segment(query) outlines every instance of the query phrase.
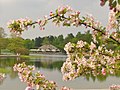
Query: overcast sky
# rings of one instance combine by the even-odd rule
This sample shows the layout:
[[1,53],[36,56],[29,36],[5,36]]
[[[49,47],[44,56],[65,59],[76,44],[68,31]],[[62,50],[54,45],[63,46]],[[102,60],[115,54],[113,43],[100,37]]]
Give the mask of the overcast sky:
[[[58,6],[67,5],[71,6],[73,9],[78,10],[82,13],[81,14],[91,13],[94,16],[105,25],[107,24],[108,12],[108,7],[106,6],[102,7],[99,5],[100,1],[101,0],[0,0],[0,27],[3,27],[8,35],[10,34],[8,29],[7,28],[7,22],[12,19],[16,19],[28,17],[31,19],[36,20],[39,18],[43,18],[44,15],[49,15],[50,10],[51,11],[55,11],[55,10]],[[76,35],[76,33],[80,31],[83,32],[84,30],[84,28],[82,27],[74,28],[76,27],[68,27],[70,28],[62,27],[57,27],[53,25],[55,24],[50,23],[48,24],[47,24],[44,31],[40,31],[38,27],[37,27],[34,29],[30,28],[29,30],[24,32],[22,36],[23,38],[27,38],[34,39],[34,38],[39,36],[41,37],[51,35],[57,36],[61,34],[63,34],[65,36],[69,33],[74,33],[72,34]]]

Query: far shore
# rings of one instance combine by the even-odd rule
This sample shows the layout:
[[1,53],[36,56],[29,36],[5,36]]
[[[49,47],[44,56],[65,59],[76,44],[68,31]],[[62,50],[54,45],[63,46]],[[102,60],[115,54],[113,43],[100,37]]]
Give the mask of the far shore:
[[0,54],[0,57],[19,57],[21,55],[9,55],[5,54],[7,55],[2,54],[1,56]]

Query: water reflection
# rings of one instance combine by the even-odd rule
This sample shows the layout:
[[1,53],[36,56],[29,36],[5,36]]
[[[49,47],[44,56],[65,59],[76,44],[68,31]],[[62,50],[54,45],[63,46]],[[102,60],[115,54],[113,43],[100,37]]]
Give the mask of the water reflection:
[[40,61],[36,61],[34,62],[33,62],[35,66],[35,67],[40,68],[44,68],[52,70],[56,69],[60,71],[61,66],[62,68],[63,61],[53,61],[55,62],[49,61],[50,62],[43,61],[45,62]]
[[[1,84],[0,86],[0,90],[8,90],[7,86],[10,86],[14,84],[14,82],[19,82],[15,84],[21,83],[16,72],[13,71],[12,67],[13,67],[15,63],[26,62],[26,64],[33,65],[38,69],[36,70],[40,70],[41,73],[45,74],[46,78],[50,80],[54,80],[59,86],[65,86],[63,85],[73,88],[79,89],[86,88],[84,89],[91,88],[95,88],[99,89],[104,88],[110,88],[108,87],[112,84],[120,84],[120,71],[116,71],[115,75],[111,75],[107,74],[106,76],[100,75],[96,77],[95,77],[92,75],[87,75],[84,77],[77,78],[76,80],[65,82],[62,81],[62,77],[60,69],[62,65],[66,58],[65,56],[61,57],[63,56],[51,56],[47,55],[49,56],[37,56],[33,57],[33,56],[30,58],[21,59],[19,58],[20,59],[14,58],[0,58],[0,72],[8,74],[7,75],[7,79],[6,77],[5,81],[1,81],[0,84]],[[18,90],[23,90],[25,86],[25,85],[21,84],[21,86],[24,86],[19,88],[21,89],[17,89]],[[12,90],[16,90],[16,89],[13,89],[12,87]],[[11,85],[5,85],[8,84],[8,83]],[[9,83],[9,82],[10,82],[12,83]]]

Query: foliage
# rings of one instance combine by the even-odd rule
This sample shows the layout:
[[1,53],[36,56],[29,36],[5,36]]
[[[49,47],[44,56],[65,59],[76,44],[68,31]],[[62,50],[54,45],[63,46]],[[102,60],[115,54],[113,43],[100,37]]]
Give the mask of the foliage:
[[1,53],[1,49],[4,49],[6,47],[6,43],[8,43],[4,41],[7,40],[3,38],[7,35],[6,34],[3,28],[1,26],[0,28],[0,55]]
[[9,43],[7,38],[0,38],[0,55],[1,53],[1,49],[6,49],[6,48],[8,44]]
[[19,48],[23,48],[24,46],[23,39],[18,37],[19,38],[11,38],[9,39],[9,43],[7,47],[7,48],[15,53],[17,53],[17,49]]
[[26,49],[29,49],[34,48],[34,40],[26,39],[24,40],[22,41],[24,41],[24,45]]
[[[22,18],[14,21],[11,21],[7,24],[11,23],[10,24],[8,28],[11,28],[11,33],[13,31],[15,33],[19,35],[20,33],[21,35],[21,33],[23,30],[28,28],[29,27],[27,26],[32,24],[32,20],[31,20],[27,18],[23,19]],[[16,30],[17,28],[17,32]],[[19,33],[17,33],[18,31]]]
[[15,52],[21,55],[29,55],[29,50],[25,48],[17,48]]
[[6,35],[6,34],[3,28],[1,26],[0,29],[0,38],[4,38]]
[[33,41],[32,41],[28,39],[25,40],[19,37],[15,37],[17,38],[9,38],[8,41],[9,42],[7,46],[7,50],[8,49],[16,54],[18,53],[22,55],[29,55],[29,49],[33,47],[34,44]]

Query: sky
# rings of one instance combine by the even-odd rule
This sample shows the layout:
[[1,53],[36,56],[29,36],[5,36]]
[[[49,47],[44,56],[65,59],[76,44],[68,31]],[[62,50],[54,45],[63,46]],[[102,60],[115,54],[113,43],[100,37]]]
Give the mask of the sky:
[[[81,12],[81,15],[84,15],[88,13],[91,14],[105,26],[106,25],[107,25],[108,14],[109,10],[107,6],[107,5],[103,7],[100,6],[100,0],[0,0],[0,27],[3,27],[9,38],[10,34],[9,29],[7,27],[7,22],[10,20],[22,18],[26,18],[27,17],[33,20],[34,21],[41,17],[41,19],[46,15],[50,15],[48,14],[52,11],[54,12],[58,7],[59,6],[68,5],[72,7],[73,9],[78,10]],[[84,32],[85,30],[85,28],[83,27],[61,27],[57,27],[51,22],[50,22],[45,26],[45,30],[41,31],[37,25],[35,29],[31,28],[28,30],[23,32],[22,37],[26,39],[29,38],[29,39],[33,39],[40,36],[41,37],[47,36],[50,35],[56,36],[61,35],[61,34],[65,36],[70,33],[74,33],[72,34],[76,35],[78,31],[79,32]]]

